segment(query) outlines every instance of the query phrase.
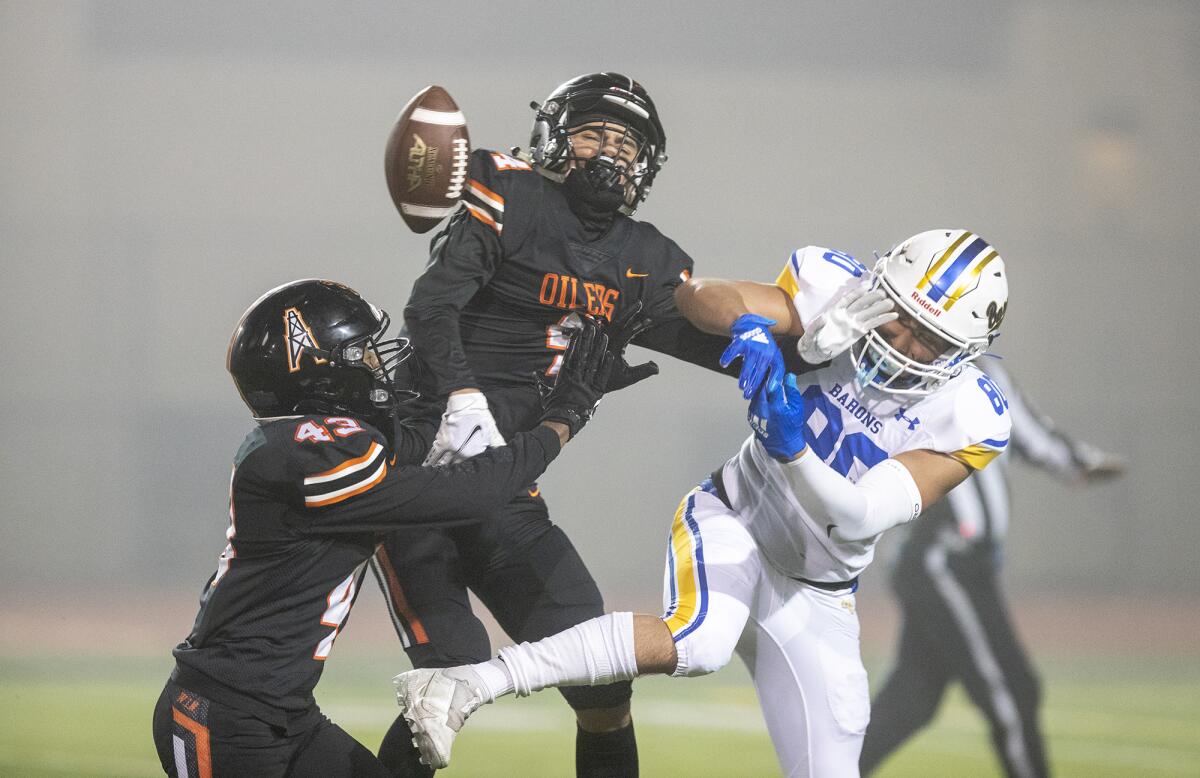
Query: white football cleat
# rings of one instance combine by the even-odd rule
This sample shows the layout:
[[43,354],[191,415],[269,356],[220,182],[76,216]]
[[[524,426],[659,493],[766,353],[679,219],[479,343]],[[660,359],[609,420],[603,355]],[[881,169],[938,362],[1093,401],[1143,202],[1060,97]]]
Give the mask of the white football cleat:
[[415,669],[393,677],[399,706],[414,736],[413,741],[421,755],[421,761],[436,769],[445,768],[449,763],[453,741],[467,718],[484,703],[482,693],[465,680],[449,676],[444,669]]

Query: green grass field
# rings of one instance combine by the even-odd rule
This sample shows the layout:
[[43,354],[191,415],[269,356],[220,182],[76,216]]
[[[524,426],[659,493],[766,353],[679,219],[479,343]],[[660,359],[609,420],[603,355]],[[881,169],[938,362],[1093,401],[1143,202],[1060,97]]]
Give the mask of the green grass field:
[[[8,656],[0,665],[0,776],[152,776],[160,773],[150,737],[150,712],[170,665],[170,659],[104,661]],[[1056,775],[1085,778],[1200,775],[1200,664],[1187,660],[1042,662],[1047,689],[1043,719]],[[773,753],[744,670],[735,664],[713,677],[685,680],[645,679],[636,683],[635,710],[644,776],[775,776]],[[573,716],[554,692],[522,700],[506,699],[477,713],[457,743],[453,766],[442,774],[448,776],[563,776],[573,774]],[[998,775],[982,721],[957,692],[947,700],[934,725],[902,750],[878,773],[882,778]],[[323,710],[362,741],[374,748],[394,714],[388,678],[402,667],[375,653],[334,656],[318,691]],[[881,667],[870,667],[873,684],[882,681]]]

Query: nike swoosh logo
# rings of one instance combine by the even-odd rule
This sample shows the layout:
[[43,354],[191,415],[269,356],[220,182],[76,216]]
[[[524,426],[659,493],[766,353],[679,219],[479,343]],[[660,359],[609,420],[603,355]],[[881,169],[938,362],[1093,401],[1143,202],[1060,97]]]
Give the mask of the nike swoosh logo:
[[459,447],[455,451],[456,454],[460,454],[473,439],[475,436],[483,431],[481,425],[476,425],[471,432]]
[[627,278],[642,278],[647,277],[651,274],[647,273],[633,273],[632,267],[628,267],[625,274]]
[[828,524],[826,528],[827,532],[827,536],[831,537],[831,535],[832,529],[836,527],[837,525],[833,523],[829,524]]

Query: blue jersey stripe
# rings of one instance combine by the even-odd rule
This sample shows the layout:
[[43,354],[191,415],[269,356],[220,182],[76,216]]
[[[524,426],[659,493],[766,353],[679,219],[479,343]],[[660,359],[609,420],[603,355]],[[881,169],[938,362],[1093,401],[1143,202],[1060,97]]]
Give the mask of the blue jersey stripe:
[[675,581],[675,569],[673,547],[671,540],[671,535],[669,532],[668,537],[667,557],[670,598],[669,600],[670,604],[668,609],[663,616],[664,621],[675,613],[678,607],[678,594]]
[[695,503],[694,493],[689,499],[684,518],[686,524],[694,542],[694,551],[698,582],[698,592],[700,599],[698,611],[689,625],[673,638],[675,643],[684,638],[700,626],[705,619],[707,611],[708,596],[706,574],[703,553],[702,540],[698,525],[695,520],[693,514]]

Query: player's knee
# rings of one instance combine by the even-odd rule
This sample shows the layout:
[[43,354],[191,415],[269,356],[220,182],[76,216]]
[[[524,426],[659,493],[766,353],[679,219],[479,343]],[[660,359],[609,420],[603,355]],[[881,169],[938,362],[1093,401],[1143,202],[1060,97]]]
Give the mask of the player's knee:
[[736,645],[736,637],[733,641],[722,635],[708,634],[703,630],[699,630],[676,642],[678,661],[674,676],[693,677],[712,673],[727,665],[731,659]]

